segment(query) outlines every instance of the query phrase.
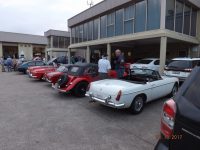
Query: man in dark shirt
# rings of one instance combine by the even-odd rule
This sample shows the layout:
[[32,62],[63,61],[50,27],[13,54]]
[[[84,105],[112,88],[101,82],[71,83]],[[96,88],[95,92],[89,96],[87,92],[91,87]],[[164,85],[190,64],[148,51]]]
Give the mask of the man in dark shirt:
[[115,66],[115,69],[117,73],[117,77],[120,78],[122,78],[125,70],[124,65],[124,57],[121,52],[121,50],[117,49],[115,52],[115,58],[114,62]]

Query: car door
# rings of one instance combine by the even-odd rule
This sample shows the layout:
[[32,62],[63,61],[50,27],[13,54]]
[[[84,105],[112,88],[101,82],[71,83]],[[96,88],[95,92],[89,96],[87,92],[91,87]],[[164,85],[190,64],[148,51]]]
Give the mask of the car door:
[[155,60],[153,63],[152,68],[153,66],[153,69],[158,71],[159,70],[159,66],[160,62],[159,60]]
[[86,68],[84,74],[89,80],[90,81],[92,82],[98,80],[98,72],[97,67],[94,66],[90,66]]
[[153,71],[152,74],[153,77],[154,75],[154,80],[150,82],[149,82],[151,89],[151,98],[152,100],[157,99],[161,97],[166,95],[166,84],[165,82],[156,71]]

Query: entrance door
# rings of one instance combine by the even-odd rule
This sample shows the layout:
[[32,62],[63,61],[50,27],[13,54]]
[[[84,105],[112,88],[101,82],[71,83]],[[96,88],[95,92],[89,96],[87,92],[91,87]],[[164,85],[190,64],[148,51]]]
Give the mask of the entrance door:
[[18,58],[18,47],[16,46],[3,46],[3,56],[6,58],[9,56],[13,58],[13,57]]

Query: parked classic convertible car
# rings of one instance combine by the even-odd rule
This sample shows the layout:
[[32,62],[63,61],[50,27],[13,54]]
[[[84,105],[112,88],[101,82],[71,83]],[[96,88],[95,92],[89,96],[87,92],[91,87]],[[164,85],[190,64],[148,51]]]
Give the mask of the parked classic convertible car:
[[62,75],[67,73],[69,68],[73,65],[64,65],[62,66],[61,66],[54,72],[45,73],[43,79],[44,80],[48,81],[47,82],[55,84],[61,76]]
[[42,80],[44,76],[45,73],[53,72],[56,71],[57,67],[49,66],[45,66],[47,67],[40,67],[36,69],[32,69],[34,70],[28,72],[29,76],[36,79]]
[[29,62],[25,62],[21,64],[18,68],[19,73],[20,72],[23,72],[25,75],[27,70],[29,67],[37,66],[35,67],[41,66],[45,66],[46,64],[42,61],[27,61]]
[[125,77],[121,80],[113,79],[109,79],[93,82],[89,85],[88,90],[86,94],[86,96],[90,97],[90,102],[98,102],[102,104],[110,107],[119,108],[129,108],[131,112],[136,114],[141,112],[144,108],[144,104],[151,101],[168,95],[173,96],[175,95],[178,89],[179,83],[178,79],[176,78],[171,78],[163,76],[160,76],[160,75],[157,71],[148,69],[144,69],[134,68],[136,69],[131,70],[129,76]]
[[86,90],[90,82],[95,81],[99,79],[98,74],[98,67],[96,64],[86,63],[79,63],[81,64],[76,64],[71,67],[70,68],[67,74],[62,75],[55,84],[52,84],[52,87],[60,92],[66,93],[69,92],[73,92],[75,96],[81,97],[85,96]]

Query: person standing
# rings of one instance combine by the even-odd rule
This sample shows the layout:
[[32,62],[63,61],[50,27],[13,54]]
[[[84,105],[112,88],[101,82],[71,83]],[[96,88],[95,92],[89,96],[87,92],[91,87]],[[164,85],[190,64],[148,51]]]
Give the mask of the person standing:
[[12,72],[12,64],[13,62],[11,57],[9,55],[6,61],[7,68],[8,72]]
[[100,79],[104,79],[108,78],[108,73],[111,68],[111,65],[109,60],[107,60],[107,54],[103,54],[102,57],[98,62],[98,71]]
[[0,59],[0,63],[1,67],[0,65],[1,69],[0,67],[0,72],[5,72],[4,65],[4,58],[2,56]]
[[115,60],[114,58],[115,69],[117,73],[117,77],[120,78],[122,78],[125,70],[124,64],[125,60],[124,62],[124,57],[121,52],[121,50],[117,49],[115,52]]

